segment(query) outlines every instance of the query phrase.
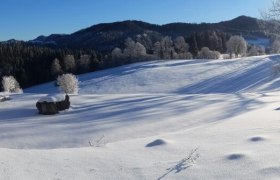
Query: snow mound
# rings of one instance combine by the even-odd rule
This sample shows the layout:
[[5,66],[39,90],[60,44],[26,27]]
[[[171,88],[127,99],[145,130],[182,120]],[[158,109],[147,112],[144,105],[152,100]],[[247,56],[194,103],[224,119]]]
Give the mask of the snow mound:
[[266,139],[263,137],[258,136],[254,137],[250,137],[252,138],[248,139],[252,142],[258,142],[263,141]]
[[244,154],[234,153],[235,154],[231,154],[227,156],[227,159],[230,160],[240,160],[245,158],[246,156]]
[[155,140],[147,144],[146,147],[150,147],[159,146],[165,145],[168,143],[164,140],[162,139],[159,139]]

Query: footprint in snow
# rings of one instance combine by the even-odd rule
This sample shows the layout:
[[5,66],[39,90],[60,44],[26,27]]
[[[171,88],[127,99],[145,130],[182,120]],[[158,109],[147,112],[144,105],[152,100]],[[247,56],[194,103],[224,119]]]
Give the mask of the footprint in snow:
[[231,154],[227,156],[227,159],[230,160],[240,160],[245,158],[245,156],[246,155],[242,154],[234,153],[236,154]]
[[272,167],[267,167],[260,170],[259,172],[262,174],[264,174],[268,176],[269,175],[277,175],[279,178],[280,174],[280,167],[278,166],[270,166]]
[[248,140],[252,142],[258,142],[266,140],[265,139],[265,138],[258,136],[254,137],[252,137]]

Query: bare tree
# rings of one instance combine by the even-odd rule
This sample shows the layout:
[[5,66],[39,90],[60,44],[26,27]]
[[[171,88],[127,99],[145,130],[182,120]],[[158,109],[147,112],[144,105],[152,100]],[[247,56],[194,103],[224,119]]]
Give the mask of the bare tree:
[[57,83],[62,91],[66,93],[67,94],[77,94],[78,92],[79,87],[78,86],[78,80],[76,76],[72,74],[64,74],[60,76],[57,79]]
[[271,6],[267,9],[263,9],[261,12],[262,20],[259,21],[259,25],[264,29],[266,33],[277,37],[279,38],[280,28],[280,0],[272,0],[272,2]]
[[5,92],[16,93],[21,93],[22,91],[18,82],[13,76],[4,76],[2,79],[2,85],[4,89]]
[[231,58],[234,53],[235,57],[238,57],[238,55],[245,56],[247,51],[247,44],[244,38],[240,36],[232,36],[227,43],[227,50],[230,55]]
[[261,14],[264,20],[272,20],[279,21],[280,19],[280,0],[273,0],[272,3],[271,7],[267,9],[261,11]]

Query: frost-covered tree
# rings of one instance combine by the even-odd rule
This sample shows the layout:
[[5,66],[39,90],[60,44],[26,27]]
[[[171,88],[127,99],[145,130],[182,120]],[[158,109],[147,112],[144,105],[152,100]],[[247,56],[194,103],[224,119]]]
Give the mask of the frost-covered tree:
[[134,56],[135,58],[135,50],[134,52],[135,43],[131,38],[127,38],[125,42],[125,48],[123,53],[125,57],[125,58],[132,59]]
[[244,38],[240,36],[232,36],[227,43],[227,50],[230,55],[231,58],[234,53],[235,57],[238,57],[238,55],[245,56],[247,51],[247,44]]
[[255,46],[257,45],[253,45],[249,48],[248,52],[248,56],[255,56],[264,55],[265,53],[265,49],[263,47]]
[[134,52],[135,50],[136,57],[142,57],[146,55],[146,49],[141,43],[137,42],[136,44],[135,42]]
[[212,51],[212,59],[220,59],[221,55],[222,54],[218,51]]
[[73,55],[66,55],[63,60],[64,64],[65,71],[68,72],[75,72],[76,68],[76,66],[75,59]]
[[144,33],[142,34],[138,34],[136,37],[136,42],[138,42],[142,44],[146,49],[147,50],[151,50],[153,45],[153,43],[150,37],[149,33]]
[[22,91],[18,82],[13,76],[6,76],[2,77],[2,85],[4,89],[5,92],[14,93],[21,93]]
[[88,55],[84,54],[86,55],[81,55],[79,59],[77,61],[77,66],[79,70],[79,72],[87,72],[89,70],[91,61],[90,62],[91,57],[92,56]]
[[68,73],[69,74],[64,74],[58,77],[57,79],[57,83],[59,86],[61,90],[67,94],[77,94],[79,89],[79,83],[77,77],[75,75]]
[[193,57],[192,53],[188,52],[184,54],[184,59],[193,59]]
[[154,43],[153,48],[153,54],[156,58],[161,59],[163,58],[163,54],[161,46],[161,43],[158,41]]
[[161,48],[163,56],[163,59],[173,59],[174,51],[175,51],[174,49],[173,42],[171,38],[172,37],[166,36],[161,40]]
[[197,59],[219,59],[220,57],[220,53],[217,51],[211,51],[208,47],[204,47],[198,52]]
[[123,54],[121,49],[116,47],[116,48],[113,49],[111,55],[112,53],[112,58],[115,59],[122,59],[123,58]]
[[271,53],[277,54],[280,53],[280,40],[278,39],[276,39],[272,42],[271,47]]
[[191,59],[189,58],[190,56],[189,52],[188,54],[189,46],[187,42],[186,44],[184,37],[180,36],[178,36],[174,41],[174,45],[176,53],[177,53],[177,58],[175,59]]
[[209,55],[210,49],[207,47],[202,47],[204,48],[200,48],[202,49],[198,52],[197,57],[199,59],[210,59]]
[[[147,57],[146,50],[146,49],[140,42],[136,42],[131,39],[132,38],[127,38],[124,44],[125,44],[125,46],[124,50],[123,50],[117,47],[113,49],[111,53],[113,61],[114,60],[119,60],[126,59],[130,61],[132,61],[142,59]],[[117,64],[119,64],[118,62]],[[116,61],[115,62],[116,64]]]
[[121,65],[125,63],[126,62],[124,54],[122,53],[122,49],[121,49],[117,47],[113,49],[111,53],[111,58],[112,56],[111,60],[111,64],[116,65]]
[[51,66],[51,75],[55,77],[56,77],[62,73],[62,70],[58,59],[56,58],[55,58],[52,63]]
[[187,42],[186,44],[184,37],[180,36],[178,36],[174,41],[174,43],[175,49],[178,54],[183,53],[184,53],[188,52],[189,48],[189,46]]
[[130,38],[128,38],[125,43],[125,47],[126,46],[123,52],[124,58],[131,59],[135,59],[144,58],[142,57],[146,56],[146,49],[142,44],[138,42],[136,43]]
[[155,58],[162,59],[172,59],[177,57],[177,55],[175,51],[171,37],[167,36],[164,37],[160,40],[162,41],[157,41],[154,45],[153,50],[153,54],[157,57]]

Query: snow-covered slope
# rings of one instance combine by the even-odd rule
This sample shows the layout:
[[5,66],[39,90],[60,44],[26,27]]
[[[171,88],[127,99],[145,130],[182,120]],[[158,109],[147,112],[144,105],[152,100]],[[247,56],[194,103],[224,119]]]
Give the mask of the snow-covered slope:
[[[229,60],[187,60],[159,61],[139,63],[131,65],[123,66],[108,70],[83,75],[79,76],[80,84],[80,94],[102,94],[153,93],[225,93],[248,92],[274,91],[280,89],[280,77],[275,75],[272,71],[272,65],[280,61],[280,56],[275,55],[273,56],[266,56]],[[48,93],[57,91],[57,87],[54,87],[54,83],[49,83],[25,90],[25,92],[32,93]]]
[[[272,66],[280,60],[279,56],[264,56],[230,60],[194,60],[145,62],[78,76],[81,83],[80,95],[71,95],[71,109],[52,116],[38,115],[35,105],[36,101],[47,94],[58,90],[50,83],[27,89],[25,94],[11,96],[12,100],[0,103],[0,180],[15,179],[146,179],[278,179],[280,175],[279,156],[280,144],[279,131],[280,95],[277,91],[280,87],[280,76],[272,72]],[[192,149],[198,149],[191,154]]]

